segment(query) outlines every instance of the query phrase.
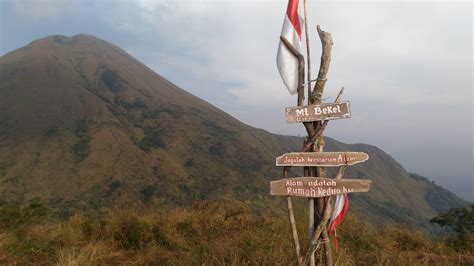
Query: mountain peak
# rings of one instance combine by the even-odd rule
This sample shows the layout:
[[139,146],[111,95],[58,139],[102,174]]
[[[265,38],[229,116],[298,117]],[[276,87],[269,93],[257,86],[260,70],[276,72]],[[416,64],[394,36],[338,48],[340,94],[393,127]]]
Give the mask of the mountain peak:
[[67,44],[82,43],[88,43],[90,44],[100,42],[106,42],[94,36],[80,33],[82,34],[78,34],[71,37],[60,35],[56,35],[49,37],[51,38],[57,43],[62,44],[69,45]]
[[35,40],[29,44],[37,44],[41,43],[56,44],[69,45],[77,43],[89,43],[106,42],[92,35],[84,34],[85,33],[81,33],[73,36],[57,35],[52,35],[39,39]]

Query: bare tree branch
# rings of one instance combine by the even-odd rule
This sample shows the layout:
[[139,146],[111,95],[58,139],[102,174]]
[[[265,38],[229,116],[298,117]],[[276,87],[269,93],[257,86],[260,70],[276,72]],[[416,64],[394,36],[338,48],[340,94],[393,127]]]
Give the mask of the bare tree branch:
[[[329,220],[332,210],[332,201],[333,197],[329,197],[325,206],[322,219],[315,230],[313,236],[312,236],[310,244],[302,262],[300,265],[307,265],[309,261],[311,256],[317,248],[318,244],[319,241],[318,241]],[[343,177],[346,167],[345,165],[340,167],[335,179],[340,179]]]
[[[300,252],[300,248],[298,234],[295,221],[293,208],[292,201],[291,197],[289,195],[287,198],[287,202],[289,218],[292,231],[292,235],[293,237],[296,254],[298,262],[300,265],[302,262],[302,257]],[[284,178],[288,178],[288,173],[290,169],[290,167],[284,167]]]
[[321,103],[321,100],[324,89],[326,83],[326,79],[331,59],[331,52],[333,44],[332,37],[331,33],[321,30],[318,24],[317,29],[318,33],[321,40],[322,46],[322,52],[320,66],[317,79],[313,90],[312,95],[310,102],[317,104]]

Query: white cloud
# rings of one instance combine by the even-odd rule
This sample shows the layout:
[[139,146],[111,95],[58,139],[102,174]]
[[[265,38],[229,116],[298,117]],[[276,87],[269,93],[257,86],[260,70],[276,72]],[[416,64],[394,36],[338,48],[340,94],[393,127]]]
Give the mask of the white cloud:
[[[323,29],[333,32],[335,43],[328,85],[334,91],[341,86],[354,87],[363,95],[370,95],[373,100],[393,100],[401,103],[421,101],[435,103],[458,100],[466,101],[465,95],[470,89],[472,78],[466,72],[472,69],[470,57],[471,36],[467,36],[470,18],[457,4],[430,4],[398,2],[381,4],[373,3],[310,3],[310,21],[312,38],[313,70],[318,66],[320,50],[314,24],[322,24]],[[162,68],[170,63],[199,79],[206,77],[222,84],[235,82],[240,86],[231,86],[227,90],[239,104],[268,107],[295,101],[287,94],[277,74],[275,63],[276,47],[286,1],[273,2],[265,1],[256,2],[238,1],[141,1],[137,3],[126,1],[121,2],[119,8],[110,12],[119,16],[107,16],[117,29],[133,32],[138,38],[156,44],[160,49],[156,52],[162,54],[155,59],[169,59],[165,61],[147,63]],[[458,87],[455,94],[445,88],[454,84]],[[272,101],[268,101],[268,95],[272,95]]]

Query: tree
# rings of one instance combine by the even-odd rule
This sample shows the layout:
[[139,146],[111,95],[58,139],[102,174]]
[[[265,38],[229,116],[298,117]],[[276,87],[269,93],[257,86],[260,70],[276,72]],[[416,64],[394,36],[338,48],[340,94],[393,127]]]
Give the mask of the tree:
[[474,235],[474,203],[469,206],[464,208],[454,208],[449,210],[449,211],[431,219],[430,222],[440,225],[442,227],[447,227],[452,229],[456,234],[456,236],[448,240],[457,249],[468,250],[472,253],[474,249],[473,245]]

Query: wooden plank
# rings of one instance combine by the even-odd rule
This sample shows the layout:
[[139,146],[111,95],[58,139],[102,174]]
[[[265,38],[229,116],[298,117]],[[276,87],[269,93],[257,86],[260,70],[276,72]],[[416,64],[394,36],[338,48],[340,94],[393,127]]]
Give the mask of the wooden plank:
[[290,196],[313,198],[324,197],[346,193],[363,192],[369,192],[372,180],[354,179],[336,179],[313,177],[297,177],[295,178],[289,178],[273,181],[270,184],[271,195]]
[[360,152],[294,152],[292,153],[288,153],[276,158],[276,166],[332,166],[353,165],[357,163],[363,162],[369,159],[368,153]]
[[349,118],[351,117],[350,108],[350,103],[347,101],[343,102],[313,105],[292,107],[286,107],[286,115],[287,123],[306,122],[323,120],[327,120]]

